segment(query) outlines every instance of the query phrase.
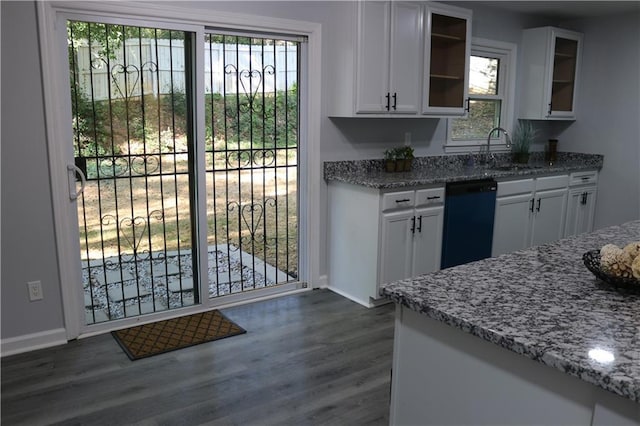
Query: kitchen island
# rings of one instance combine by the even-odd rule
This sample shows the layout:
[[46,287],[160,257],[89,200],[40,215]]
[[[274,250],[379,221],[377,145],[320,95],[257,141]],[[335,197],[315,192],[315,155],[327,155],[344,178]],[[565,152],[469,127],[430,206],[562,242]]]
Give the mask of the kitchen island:
[[620,246],[640,239],[640,220],[503,255],[380,286],[382,294],[397,304],[392,384],[391,424],[640,424],[640,295],[614,291],[596,278],[584,267],[582,254],[611,242]]

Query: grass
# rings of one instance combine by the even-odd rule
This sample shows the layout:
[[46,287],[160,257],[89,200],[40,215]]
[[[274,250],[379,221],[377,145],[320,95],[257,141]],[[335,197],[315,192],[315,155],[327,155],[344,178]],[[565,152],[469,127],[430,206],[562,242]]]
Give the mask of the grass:
[[[296,149],[278,150],[274,164],[291,166],[275,169],[263,168],[261,159],[239,170],[225,171],[225,159],[219,155],[207,155],[207,167],[217,171],[206,173],[208,244],[231,244],[296,277],[298,266],[298,222]],[[140,253],[190,249],[192,236],[190,214],[188,175],[142,176],[131,178],[90,180],[78,205],[80,228],[81,255],[83,259],[100,259],[124,253]],[[187,170],[186,158],[179,158],[174,167],[178,170]],[[130,218],[137,218],[132,227]]]

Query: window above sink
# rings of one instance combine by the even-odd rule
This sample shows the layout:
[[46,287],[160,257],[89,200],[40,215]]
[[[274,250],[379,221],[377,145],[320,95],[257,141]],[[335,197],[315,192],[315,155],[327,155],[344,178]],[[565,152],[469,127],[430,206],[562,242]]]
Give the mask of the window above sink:
[[[508,128],[512,127],[513,117],[515,85],[516,50],[516,44],[484,39],[472,38],[469,81],[469,94],[466,117],[462,118],[452,118],[447,120],[447,140],[444,148],[446,153],[459,153],[478,152],[481,146],[486,144],[487,133],[492,128],[499,126]],[[495,151],[504,150],[505,143],[504,136],[494,141]]]

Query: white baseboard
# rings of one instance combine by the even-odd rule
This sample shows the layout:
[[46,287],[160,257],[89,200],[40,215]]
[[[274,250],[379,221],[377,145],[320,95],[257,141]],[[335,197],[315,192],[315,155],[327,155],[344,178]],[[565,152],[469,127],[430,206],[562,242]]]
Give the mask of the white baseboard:
[[66,344],[67,340],[66,330],[62,328],[51,330],[3,339],[0,342],[1,346],[0,353],[1,357],[17,354],[59,345]]
[[328,277],[326,274],[318,277],[317,284],[317,288],[323,289],[328,288]]

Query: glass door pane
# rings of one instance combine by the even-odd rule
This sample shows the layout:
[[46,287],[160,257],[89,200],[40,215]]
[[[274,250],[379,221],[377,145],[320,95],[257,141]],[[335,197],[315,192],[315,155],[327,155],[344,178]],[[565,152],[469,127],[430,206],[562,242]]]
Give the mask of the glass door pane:
[[205,81],[207,189],[208,195],[209,297],[218,297],[260,289],[298,281],[298,99],[298,66],[300,54],[299,42],[272,38],[261,38],[209,33],[205,40]]
[[575,40],[566,39],[558,37],[555,41],[552,93],[552,111],[573,111],[573,99],[578,42]]
[[87,324],[91,324],[177,308],[198,303],[196,270],[192,252],[192,168],[193,138],[188,124],[192,113],[186,64],[190,61],[191,34],[179,31],[76,21],[68,21],[68,39],[75,163],[86,177],[86,188],[78,200],[78,214],[86,319]]

